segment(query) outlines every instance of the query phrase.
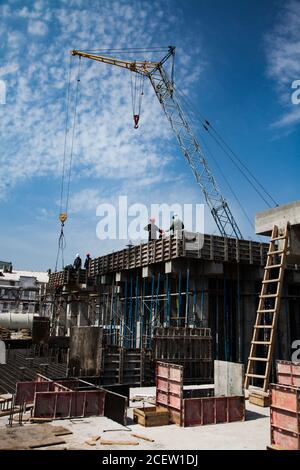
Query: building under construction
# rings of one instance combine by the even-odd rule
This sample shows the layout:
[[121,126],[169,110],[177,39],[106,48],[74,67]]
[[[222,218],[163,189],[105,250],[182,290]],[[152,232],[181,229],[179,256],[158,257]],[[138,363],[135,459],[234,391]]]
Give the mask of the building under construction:
[[[171,237],[127,248],[92,260],[88,271],[69,269],[50,275],[48,295],[53,299],[53,329],[56,335],[68,335],[74,326],[99,326],[103,328],[103,341],[105,345],[126,349],[152,351],[153,360],[167,360],[183,364],[192,369],[191,362],[216,359],[247,363],[264,268],[267,258],[268,244],[209,235],[185,233],[182,239]],[[282,310],[276,335],[276,350],[273,358],[288,359],[291,355],[291,346],[294,340],[300,337],[300,299],[296,292],[300,281],[300,273],[294,264],[286,272],[282,297]],[[204,382],[212,377],[212,370],[201,369],[191,370],[188,375],[194,382]],[[198,337],[198,351],[192,348],[197,335],[201,335],[205,328],[211,333]],[[203,357],[200,345],[206,341],[211,343],[211,350],[206,349]]]
[[[170,46],[160,62],[120,60],[73,49],[72,55],[120,67],[134,73],[141,81],[135,90],[143,90],[143,78],[148,78],[171,126],[183,154],[192,171],[219,230],[220,236],[188,232],[183,229],[139,245],[128,245],[125,249],[91,259],[86,270],[70,266],[50,274],[47,287],[40,300],[40,317],[31,319],[32,336],[16,343],[7,337],[0,346],[0,391],[12,393],[17,382],[14,401],[11,405],[11,422],[15,405],[20,410],[30,403],[33,418],[38,420],[96,416],[105,416],[125,425],[127,401],[130,387],[156,385],[156,409],[132,414],[138,424],[149,422],[189,426],[245,420],[245,389],[252,389],[248,401],[264,406],[269,404],[270,392],[276,402],[276,387],[269,387],[270,380],[276,381],[276,360],[291,360],[295,341],[300,339],[300,202],[278,207],[256,214],[256,234],[270,237],[269,243],[245,240],[227,203],[221,193],[179,101],[173,78],[175,48]],[[67,220],[72,154],[70,158],[69,180],[65,181],[65,148],[60,207],[66,210],[59,215],[61,226],[57,259],[64,246],[64,225]],[[279,386],[292,385],[299,376],[291,363],[280,365]],[[279,436],[283,421],[273,419],[273,444],[289,445],[288,440]],[[76,107],[80,79],[78,74],[73,122],[75,127]],[[298,424],[297,436],[291,448],[300,448],[300,432]],[[139,115],[133,108],[134,128],[138,129]],[[204,119],[203,127],[209,134],[213,126]],[[210,388],[183,389],[191,384]],[[171,63],[171,76],[166,71],[166,63]],[[12,318],[11,329],[20,323]],[[45,314],[51,305],[50,318]],[[292,372],[286,373],[284,367],[290,367]]]

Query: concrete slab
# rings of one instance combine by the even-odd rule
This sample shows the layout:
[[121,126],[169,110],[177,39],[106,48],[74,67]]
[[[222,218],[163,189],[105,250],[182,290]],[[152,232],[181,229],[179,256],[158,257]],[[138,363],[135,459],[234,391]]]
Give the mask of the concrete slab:
[[[121,425],[105,417],[92,417],[79,419],[54,421],[51,425],[56,426],[61,425],[71,430],[73,434],[62,436],[67,443],[59,446],[43,448],[47,450],[61,449],[76,450],[80,449],[89,450],[130,450],[134,456],[135,450],[220,450],[224,449],[241,450],[265,450],[267,445],[270,445],[270,426],[269,409],[265,409],[246,403],[246,422],[240,422],[185,428],[173,425],[146,428],[135,423],[131,420],[134,408],[144,404],[133,402],[128,410],[128,428]],[[101,438],[94,447],[88,446],[85,442],[95,436],[100,436],[106,440],[125,441],[136,440],[131,433],[139,434],[154,440],[154,443],[139,439],[139,446],[123,446],[113,445],[105,446],[100,444]],[[141,394],[146,395],[155,394],[155,387],[131,388],[131,395]],[[6,427],[8,416],[0,418],[0,427]],[[35,425],[26,424],[22,427],[23,433],[30,427]]]
[[[277,225],[280,230],[283,230],[288,222],[290,223],[290,231],[288,244],[287,263],[292,264],[300,264],[300,200],[292,203],[284,205],[258,213],[256,215],[255,223],[256,233],[262,235],[266,235],[270,236],[274,225]],[[283,242],[279,242],[279,249]]]
[[295,201],[295,202],[283,205],[263,211],[257,213],[255,219],[255,229],[257,234],[269,236],[271,235],[273,226],[276,225],[282,230],[286,225],[288,221],[291,226],[300,226],[300,201]]

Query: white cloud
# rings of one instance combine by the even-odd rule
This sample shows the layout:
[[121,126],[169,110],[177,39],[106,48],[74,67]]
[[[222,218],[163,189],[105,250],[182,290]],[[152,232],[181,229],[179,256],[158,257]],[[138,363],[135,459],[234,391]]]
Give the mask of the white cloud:
[[102,201],[101,195],[99,190],[90,188],[86,188],[78,192],[75,192],[71,198],[70,204],[70,208],[69,212],[70,214],[79,213],[85,213],[92,211],[95,213],[97,207]]
[[42,21],[39,21],[29,20],[28,25],[28,30],[27,28],[28,33],[35,35],[42,36],[46,35],[48,31],[48,27],[46,23]]
[[299,109],[295,109],[295,105],[291,105],[292,83],[295,79],[300,79],[300,4],[299,0],[290,0],[283,5],[275,25],[272,31],[266,36],[266,48],[268,67],[267,69],[268,75],[275,83],[276,89],[280,100],[285,109],[284,113],[273,125],[276,127],[286,127],[300,122],[300,113]]
[[19,68],[19,64],[15,63],[14,64],[10,64],[0,67],[0,77],[3,77],[7,75],[7,74],[11,74],[16,72]]
[[[59,184],[63,156],[65,115],[66,105],[65,94],[69,60],[69,51],[73,48],[85,49],[105,47],[151,46],[155,44],[169,44],[181,31],[181,14],[168,18],[170,2],[140,2],[103,0],[91,10],[85,1],[59,2],[58,8],[46,2],[36,2],[35,6],[14,10],[12,5],[2,9],[8,19],[0,25],[4,31],[9,48],[2,47],[3,67],[9,71],[7,107],[0,107],[0,132],[2,136],[0,160],[0,197],[22,182],[38,177],[55,178]],[[103,186],[111,187],[116,181],[126,181],[130,186],[160,185],[172,171],[171,152],[174,139],[165,117],[149,83],[146,87],[139,130],[133,129],[130,89],[130,72],[81,59],[81,77],[72,176],[75,181],[85,178],[95,182],[98,177]],[[199,48],[192,63],[185,52],[186,67],[176,67],[176,82],[188,86],[195,82],[201,72],[202,54]],[[20,18],[31,35],[27,36],[20,30],[14,30],[15,18]],[[71,96],[74,104],[75,71],[78,61],[74,57]],[[55,36],[43,36],[51,31],[49,17],[55,19]],[[188,35],[181,43],[178,53],[187,48]],[[70,136],[69,132],[67,157],[70,153]],[[124,17],[131,19],[124,23]],[[69,117],[73,116],[73,107]]]

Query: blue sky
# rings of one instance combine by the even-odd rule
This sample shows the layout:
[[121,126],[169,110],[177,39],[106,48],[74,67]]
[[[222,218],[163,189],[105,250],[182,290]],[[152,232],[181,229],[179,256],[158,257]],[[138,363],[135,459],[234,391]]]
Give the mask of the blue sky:
[[[43,270],[54,267],[59,233],[58,220],[61,172],[64,146],[65,101],[70,48],[85,49],[165,46],[176,45],[175,81],[179,89],[184,91],[200,114],[205,116],[280,204],[299,199],[300,141],[300,105],[291,104],[292,82],[300,78],[300,1],[209,0],[112,0],[0,1],[0,79],[6,83],[6,104],[0,104],[0,208],[1,217],[0,259],[11,260],[17,268]],[[65,230],[67,243],[66,261],[71,263],[77,251],[84,255],[88,250],[94,257],[124,246],[124,241],[99,241],[96,236],[96,207],[103,202],[116,203],[118,195],[128,195],[130,203],[202,203],[203,199],[150,86],[146,84],[140,129],[133,130],[130,97],[130,75],[126,71],[85,60],[82,63],[69,215]],[[253,221],[255,212],[266,207],[236,170],[226,156],[208,139],[206,143]],[[209,154],[207,159],[245,237],[254,238],[254,233],[233,197]],[[204,231],[218,233],[208,213]],[[71,97],[74,97],[75,78],[73,73]]]

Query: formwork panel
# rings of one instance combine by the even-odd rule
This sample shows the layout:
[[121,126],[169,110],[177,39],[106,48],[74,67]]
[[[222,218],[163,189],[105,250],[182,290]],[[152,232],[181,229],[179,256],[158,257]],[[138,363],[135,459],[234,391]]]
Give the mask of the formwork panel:
[[83,392],[77,392],[75,399],[72,398],[71,401],[71,410],[70,412],[71,416],[75,416],[77,417],[84,416],[85,402],[85,392],[81,391]]
[[271,425],[271,444],[277,445],[287,450],[300,450],[300,434],[296,433],[276,427]]
[[[158,327],[154,329],[153,344],[153,357],[155,361],[163,361],[164,364],[169,363],[182,366],[183,370],[184,383],[211,383],[213,379],[212,339],[210,328],[195,328],[173,327]],[[178,381],[179,377],[176,377],[176,370],[172,368],[173,379]],[[160,371],[160,376],[164,377],[164,372]]]
[[16,395],[15,404],[20,405],[24,402],[29,404],[34,402],[34,397],[36,392],[44,392],[53,390],[53,383],[49,381],[47,383],[46,381],[40,382],[36,381],[32,382],[17,382],[16,387]]
[[300,413],[300,389],[283,385],[272,384],[270,385],[271,395],[271,407],[279,409],[289,411],[296,413]]
[[184,409],[183,416],[183,426],[187,427],[192,426],[223,423],[241,421],[245,419],[245,399],[241,395],[236,397],[224,397],[198,398],[184,399],[183,402]]
[[279,428],[280,428],[300,434],[300,414],[274,408],[272,408],[270,413],[271,419],[271,425],[273,425]]
[[292,386],[296,387],[300,387],[300,363],[295,363],[288,361],[277,361],[276,365],[277,369],[277,381],[279,384]]
[[103,416],[104,412],[105,390],[99,390],[95,391],[88,391],[48,392],[35,393],[35,398],[33,412],[33,417],[50,418],[55,419],[64,418],[94,416]]
[[[213,398],[205,398],[201,399],[195,399],[195,402],[199,401],[197,405],[201,407],[202,404],[202,423],[203,425],[216,423],[215,422],[215,399]],[[186,398],[185,403],[185,408],[186,410],[192,404],[188,403],[189,399],[187,399]],[[189,425],[186,420],[185,418],[184,420],[184,426],[188,426]],[[195,407],[196,403],[195,404],[194,402],[193,407]]]
[[54,413],[54,418],[58,419],[61,418],[66,418],[70,416],[70,393],[68,392],[58,392],[56,398],[56,403]]
[[232,422],[244,420],[245,418],[245,401],[244,396],[237,396],[235,397],[227,397],[228,417],[228,422]]
[[102,391],[92,391],[90,392],[86,392],[85,412],[84,416],[103,416],[104,414],[104,404],[105,396],[106,392]]
[[228,401],[224,399],[219,400],[219,399],[215,401],[215,420],[216,424],[219,423],[223,423],[227,422],[228,418]]
[[55,414],[55,409],[56,399],[57,393],[49,392],[43,392],[39,393],[39,392],[35,394],[33,413],[33,417],[46,418],[54,418]]

